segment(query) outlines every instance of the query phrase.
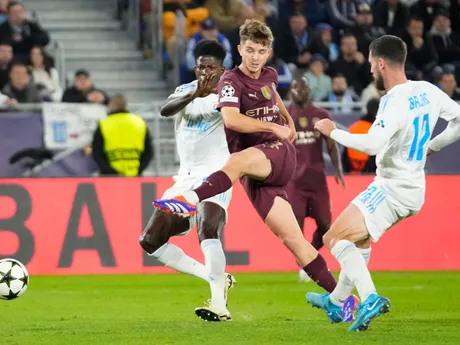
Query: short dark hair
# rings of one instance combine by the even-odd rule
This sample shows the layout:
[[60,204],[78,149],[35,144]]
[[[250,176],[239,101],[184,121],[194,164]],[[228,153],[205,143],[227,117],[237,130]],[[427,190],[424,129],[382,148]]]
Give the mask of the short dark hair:
[[218,42],[214,40],[202,40],[197,44],[195,48],[194,53],[195,60],[202,56],[211,56],[215,58],[222,64],[227,54],[225,48]]
[[381,58],[389,62],[400,66],[404,66],[405,64],[407,53],[407,47],[405,43],[401,38],[391,35],[384,35],[372,41],[369,47],[369,51],[374,58]]
[[12,7],[19,5],[20,6],[24,8],[25,10],[24,4],[22,2],[16,1],[12,1],[8,3],[7,9],[7,13],[9,13]]
[[338,72],[339,73],[336,73],[332,75],[332,79],[339,78],[345,78],[346,80],[346,76],[342,73]]
[[441,80],[446,76],[453,76],[455,79],[455,74],[453,72],[449,71],[443,71],[439,79],[440,80]]

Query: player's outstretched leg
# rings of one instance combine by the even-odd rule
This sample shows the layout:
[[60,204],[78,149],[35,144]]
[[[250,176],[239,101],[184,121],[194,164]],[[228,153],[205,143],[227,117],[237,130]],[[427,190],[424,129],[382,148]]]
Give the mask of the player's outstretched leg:
[[208,281],[209,273],[205,265],[186,255],[182,249],[173,244],[167,243],[170,237],[183,233],[189,230],[190,226],[189,220],[181,218],[175,215],[158,210],[154,210],[152,217],[140,237],[140,244],[147,253],[152,256],[165,265],[172,268],[177,271],[189,274]]
[[357,315],[356,319],[350,327],[349,331],[361,331],[367,329],[371,321],[375,318],[388,312],[391,306],[390,301],[386,298],[378,295],[366,264],[366,260],[358,249],[354,244],[369,239],[369,234],[362,213],[356,206],[350,204],[341,214],[331,228],[325,235],[323,239],[325,244],[340,263],[342,270],[347,278],[356,286],[362,302]]
[[[290,205],[287,201],[279,197],[275,197],[273,205],[265,219],[267,225],[281,240],[285,246],[289,249],[296,259],[298,263],[312,280],[327,291],[332,292],[336,285],[336,281],[329,270],[324,259],[311,245],[304,237],[299,227]],[[341,308],[338,307],[332,311],[331,318],[337,322],[341,321]]]
[[206,321],[227,321],[231,320],[231,315],[227,308],[228,302],[228,291],[233,287],[236,282],[232,275],[225,273],[226,260],[225,255],[220,238],[226,222],[226,212],[222,207],[215,203],[206,201],[199,204],[197,212],[198,234],[205,260],[205,264],[209,272],[209,280],[211,295],[208,305],[201,307],[195,309],[196,315]]
[[[237,182],[240,177],[252,170],[250,165],[257,164],[262,161],[267,161],[265,154],[257,148],[249,148],[240,152],[232,154],[229,160],[222,170],[213,173],[204,181],[202,185],[192,191],[187,192],[182,195],[168,199],[154,201],[153,206],[162,210],[173,213],[185,218],[192,216],[196,213],[196,206],[199,202],[224,192],[231,188],[233,184]],[[272,167],[268,164],[265,171],[258,170],[257,176],[269,176]],[[257,168],[261,167],[258,164]]]

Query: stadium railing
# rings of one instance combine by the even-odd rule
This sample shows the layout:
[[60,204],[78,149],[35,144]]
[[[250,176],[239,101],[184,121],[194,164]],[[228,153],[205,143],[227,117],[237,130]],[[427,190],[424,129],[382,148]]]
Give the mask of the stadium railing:
[[[157,176],[171,176],[177,172],[179,161],[175,146],[174,117],[162,117],[160,114],[160,109],[162,102],[152,102],[150,103],[133,103],[129,105],[129,110],[134,113],[144,118],[151,134],[154,148],[154,159],[146,171],[144,175]],[[37,168],[33,171],[33,176],[38,176],[41,169],[52,163],[65,159],[76,151],[84,147],[87,143],[82,143],[78,148],[72,147],[62,151],[54,157],[53,162],[49,162]],[[17,111],[26,113],[32,113],[38,116],[42,115],[42,104],[20,104],[17,109],[3,109],[4,111],[11,112]],[[347,115],[343,123],[348,124],[360,117],[357,112]],[[320,106],[331,109],[331,107],[337,106],[337,104],[329,103],[316,103]],[[37,128],[37,132],[43,133],[43,127]],[[359,108],[360,103],[354,103],[354,107]],[[340,122],[340,114],[337,114],[336,119]],[[348,125],[338,126],[346,129]],[[325,157],[326,161],[330,158]],[[40,125],[43,126],[43,120]]]
[[152,18],[152,51],[154,55],[154,62],[159,69],[162,65],[163,55],[163,28],[162,24],[163,6],[163,1],[152,0],[152,10],[151,14]]

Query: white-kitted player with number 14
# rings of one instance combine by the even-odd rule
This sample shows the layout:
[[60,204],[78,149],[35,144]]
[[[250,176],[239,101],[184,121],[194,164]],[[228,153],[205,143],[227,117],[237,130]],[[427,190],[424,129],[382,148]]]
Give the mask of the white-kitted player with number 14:
[[[425,197],[425,176],[424,169],[427,156],[460,139],[460,106],[434,85],[424,81],[407,81],[404,70],[407,49],[405,43],[398,37],[386,35],[373,41],[370,46],[369,60],[377,89],[387,91],[386,95],[381,99],[378,113],[375,121],[367,134],[353,134],[337,129],[334,123],[327,119],[319,121],[315,127],[318,131],[345,146],[372,155],[377,155],[376,161],[377,165],[376,177],[366,190],[359,194],[341,214],[323,238],[326,245],[341,265],[341,271],[337,288],[330,294],[307,293],[306,298],[309,303],[324,310],[329,317],[334,316],[338,323],[342,320],[354,300],[347,299],[355,285],[362,301],[355,320],[348,330],[353,331],[367,330],[372,319],[384,314],[390,310],[390,301],[386,298],[378,295],[367,266],[370,256],[370,240],[377,242],[386,231],[403,219],[417,214],[423,205]],[[430,142],[430,137],[439,117],[449,121],[448,128]]]

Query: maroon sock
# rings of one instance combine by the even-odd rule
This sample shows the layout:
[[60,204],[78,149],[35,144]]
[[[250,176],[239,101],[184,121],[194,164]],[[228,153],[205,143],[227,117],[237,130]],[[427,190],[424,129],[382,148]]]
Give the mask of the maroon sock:
[[227,174],[221,170],[213,173],[197,188],[194,191],[197,195],[200,201],[204,200],[224,192],[231,188],[233,184]]
[[313,235],[312,241],[311,243],[314,248],[318,251],[323,247],[323,238],[322,240],[323,235],[318,228],[316,230]]
[[319,255],[311,262],[303,268],[303,269],[311,279],[315,281],[316,283],[327,291],[331,293],[335,288],[337,284],[335,279],[329,270],[325,261],[321,254],[317,254]]

